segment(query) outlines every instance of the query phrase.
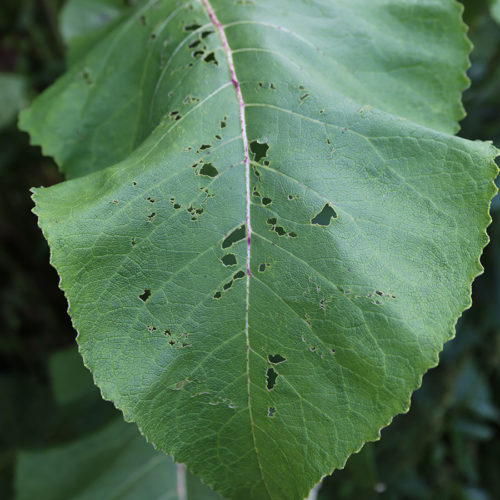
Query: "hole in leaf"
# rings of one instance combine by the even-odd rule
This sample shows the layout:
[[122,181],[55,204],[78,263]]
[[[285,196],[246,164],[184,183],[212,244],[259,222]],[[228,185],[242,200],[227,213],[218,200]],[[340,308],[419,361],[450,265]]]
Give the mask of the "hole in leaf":
[[273,407],[269,407],[268,410],[268,417],[270,418],[274,418],[274,416],[276,412],[276,408]]
[[272,390],[274,388],[278,375],[276,371],[271,367],[267,369],[266,374],[266,385],[268,390]]
[[84,81],[87,85],[92,85],[93,83],[93,82],[88,71],[84,70],[82,73],[82,77]]
[[233,280],[231,280],[231,281],[225,284],[224,283],[223,290],[227,290],[232,287],[233,283]]
[[214,52],[210,52],[203,60],[204,62],[208,63],[212,63],[216,65],[218,65],[219,64],[215,56],[215,54]]
[[201,145],[199,149],[201,150],[205,150],[210,148],[212,146],[209,144],[205,144]]
[[275,354],[273,355],[269,354],[268,357],[269,362],[273,364],[278,364],[286,361],[286,358],[279,354]]
[[201,42],[201,40],[196,40],[194,41],[190,44],[188,46],[189,49],[192,49],[199,45]]
[[214,295],[214,299],[220,299],[222,295],[220,291],[216,292]]
[[272,203],[272,199],[267,197],[263,197],[265,198],[262,198],[262,204],[266,206]]
[[329,226],[332,218],[335,219],[337,218],[337,214],[333,208],[329,204],[325,204],[324,208],[311,220],[311,224],[325,226]]
[[139,297],[143,302],[147,302],[151,295],[151,290],[149,289],[145,289],[144,291]]
[[216,177],[218,175],[218,171],[215,166],[211,163],[207,163],[202,166],[202,167],[199,172],[199,174],[204,176],[211,177]]
[[267,156],[267,152],[269,148],[269,145],[265,143],[260,143],[256,140],[250,143],[250,148],[251,152],[254,156],[254,158],[253,158],[255,162],[259,162],[262,158],[266,158]]
[[258,270],[262,273],[266,271],[267,265],[265,263],[261,263],[259,266]]
[[196,23],[192,23],[192,24],[184,26],[184,31],[188,32],[190,31],[194,31],[200,28],[201,27],[200,25]]
[[244,224],[238,228],[234,230],[223,240],[222,247],[223,249],[231,247],[234,244],[244,239],[246,234],[246,227]]
[[220,123],[220,127],[221,129],[226,127],[227,125],[227,116],[224,116]]
[[147,219],[149,222],[153,222],[152,221],[156,215],[156,213],[154,212],[152,213],[149,215],[148,215]]
[[136,243],[135,237],[132,237],[131,240],[131,244],[133,247],[137,244]]
[[233,277],[234,280],[240,279],[244,278],[245,274],[243,271],[240,271],[236,273]]
[[236,265],[237,264],[237,260],[235,255],[233,254],[225,254],[221,259],[222,264],[227,267]]
[[203,39],[214,33],[214,31],[210,30],[206,30],[201,33],[201,38]]

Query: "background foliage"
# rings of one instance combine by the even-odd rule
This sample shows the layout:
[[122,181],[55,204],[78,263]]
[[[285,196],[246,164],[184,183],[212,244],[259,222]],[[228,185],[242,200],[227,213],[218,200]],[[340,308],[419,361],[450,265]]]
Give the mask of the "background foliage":
[[[110,404],[102,401],[79,369],[78,359],[70,349],[75,335],[66,313],[66,304],[57,287],[57,274],[48,264],[48,252],[31,210],[28,187],[53,184],[61,180],[54,165],[36,149],[29,146],[27,136],[15,129],[15,117],[18,110],[56,78],[64,69],[64,45],[57,24],[62,0],[2,0],[0,7],[0,220],[0,308],[2,333],[0,340],[0,498],[9,498],[15,495],[15,477],[17,468],[17,496],[23,498],[24,477],[29,461],[49,447],[64,446],[114,425],[117,414]],[[494,220],[500,204],[494,199],[493,208],[494,221],[489,230],[491,242],[483,258],[486,273],[475,281],[473,292],[474,305],[460,321],[456,340],[446,345],[440,366],[427,374],[422,388],[414,395],[411,413],[396,418],[393,424],[383,432],[381,441],[367,446],[350,460],[346,468],[325,479],[320,494],[320,499],[491,499],[500,498],[500,440],[499,435],[500,411],[500,222]],[[461,135],[473,139],[491,139],[500,147],[500,21],[497,2],[471,0],[466,3],[465,15],[475,47],[469,74],[473,84],[463,97],[468,116],[462,123]]]

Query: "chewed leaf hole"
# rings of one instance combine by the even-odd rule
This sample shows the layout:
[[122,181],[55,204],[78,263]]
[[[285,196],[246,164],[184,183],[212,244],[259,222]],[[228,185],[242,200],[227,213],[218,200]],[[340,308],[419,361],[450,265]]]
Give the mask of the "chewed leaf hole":
[[246,234],[246,227],[244,224],[238,228],[234,230],[223,240],[222,247],[223,249],[231,247],[234,244],[244,239]]
[[206,57],[204,57],[203,61],[207,63],[212,63],[216,65],[218,65],[219,64],[215,56],[215,54],[214,52],[210,52]]
[[221,259],[222,264],[227,267],[236,265],[237,264],[237,260],[235,255],[233,254],[225,254]]
[[262,263],[261,263],[258,268],[258,271],[262,273],[265,272],[265,271],[269,265],[270,264]]
[[216,177],[219,173],[216,167],[211,163],[207,163],[202,166],[202,167],[199,172],[199,174],[204,176],[211,177]]
[[261,203],[265,206],[266,206],[272,203],[272,199],[267,197],[263,197]]
[[139,297],[143,302],[147,302],[147,301],[151,296],[151,290],[149,289],[145,289],[144,291]]
[[245,275],[244,271],[238,271],[233,277],[234,281],[235,280],[241,279],[245,277]]
[[190,31],[194,31],[200,28],[201,26],[199,24],[193,23],[192,24],[185,26],[184,27],[184,31],[188,32]]
[[337,219],[337,214],[333,208],[329,204],[325,204],[322,210],[311,220],[311,224],[325,226],[329,226],[331,222],[331,219]]
[[222,295],[220,291],[219,291],[215,293],[213,297],[215,298],[213,299],[220,299]]
[[254,156],[253,161],[258,162],[262,159],[267,157],[267,152],[270,146],[266,143],[261,143],[256,140],[250,143],[250,148],[251,152]]
[[286,358],[279,354],[275,354],[273,355],[269,354],[268,357],[269,362],[273,364],[278,364],[286,361]]
[[272,390],[275,386],[278,375],[275,370],[271,367],[267,369],[266,374],[266,385],[268,390]]
[[274,418],[274,416],[276,413],[276,408],[274,407],[269,407],[268,410],[268,417],[270,418]]

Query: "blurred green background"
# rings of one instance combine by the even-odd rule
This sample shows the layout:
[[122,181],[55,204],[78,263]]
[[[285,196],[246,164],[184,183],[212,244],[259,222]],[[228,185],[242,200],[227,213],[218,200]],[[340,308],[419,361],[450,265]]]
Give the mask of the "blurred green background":
[[[64,0],[0,0],[0,329],[0,498],[36,499],[107,498],[157,498],[158,491],[166,492],[168,484],[176,481],[171,462],[154,452],[129,424],[124,424],[112,405],[101,400],[74,348],[75,333],[66,314],[66,303],[58,287],[58,277],[48,263],[48,249],[31,212],[30,187],[58,183],[61,179],[52,160],[43,157],[39,148],[30,147],[27,135],[16,130],[16,114],[65,70],[65,45],[59,22]],[[414,394],[410,413],[396,417],[392,425],[382,432],[382,440],[368,445],[348,462],[346,468],[324,479],[318,499],[436,499],[500,500],[500,234],[500,203],[497,196],[492,205],[493,222],[489,229],[491,241],[482,259],[486,271],[473,285],[473,306],[459,321],[456,339],[445,346],[440,365],[425,376],[422,388]],[[486,0],[470,0],[465,3],[465,17],[474,46],[469,73],[472,85],[463,97],[468,116],[462,123],[461,135],[470,139],[491,139],[500,148],[500,4]],[[188,478],[188,489],[198,499],[216,498],[195,481]],[[152,466],[144,473],[124,490],[126,478],[146,462]],[[119,483],[123,489],[110,488]]]

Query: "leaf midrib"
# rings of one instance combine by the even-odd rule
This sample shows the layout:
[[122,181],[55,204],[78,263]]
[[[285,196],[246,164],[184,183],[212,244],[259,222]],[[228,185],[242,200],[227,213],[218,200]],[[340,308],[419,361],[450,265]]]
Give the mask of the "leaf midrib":
[[246,258],[246,279],[245,312],[246,366],[247,392],[247,401],[249,414],[249,418],[253,444],[260,475],[264,486],[269,496],[272,497],[265,481],[257,446],[255,431],[255,427],[252,410],[250,389],[251,385],[250,376],[249,358],[250,354],[249,323],[249,309],[250,281],[251,273],[250,269],[251,249],[251,239],[252,233],[250,216],[251,208],[250,165],[248,137],[246,130],[245,109],[245,105],[242,94],[240,83],[237,77],[233,60],[232,51],[230,47],[222,24],[218,19],[213,8],[208,0],[201,0],[210,20],[218,33],[221,40],[223,50],[226,54],[231,81],[235,89],[238,104],[240,119],[240,126],[243,145],[243,149],[245,176],[245,209],[246,243],[247,247]]

